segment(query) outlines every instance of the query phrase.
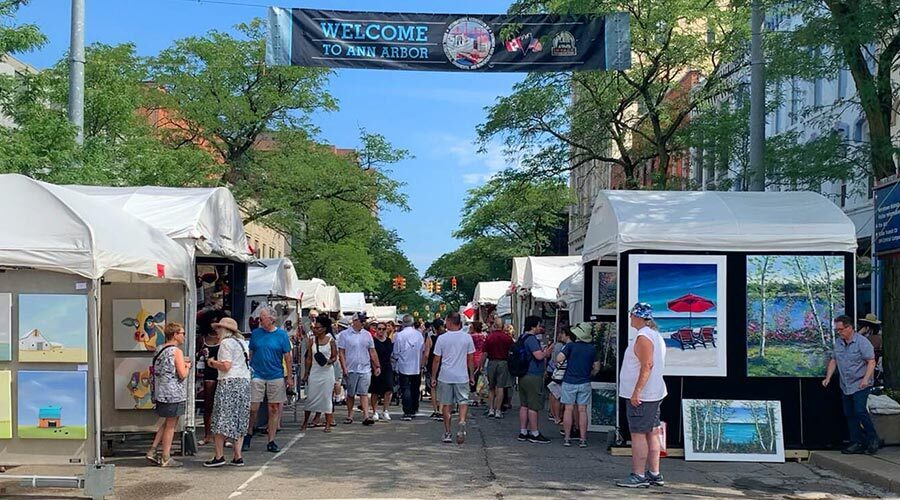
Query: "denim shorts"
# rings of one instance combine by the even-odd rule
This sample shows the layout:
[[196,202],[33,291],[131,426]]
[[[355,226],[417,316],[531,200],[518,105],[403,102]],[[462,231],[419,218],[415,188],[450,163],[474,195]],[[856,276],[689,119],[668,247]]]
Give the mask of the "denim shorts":
[[590,382],[581,384],[572,384],[564,382],[563,381],[561,390],[560,401],[562,404],[569,405],[577,404],[578,405],[589,405],[591,394],[591,386]]

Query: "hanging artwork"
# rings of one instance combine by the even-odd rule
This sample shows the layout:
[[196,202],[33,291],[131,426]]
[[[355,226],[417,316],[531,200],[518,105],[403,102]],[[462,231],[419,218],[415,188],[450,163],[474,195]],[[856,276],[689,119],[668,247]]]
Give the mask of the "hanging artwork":
[[115,394],[115,408],[130,410],[134,409],[147,410],[153,409],[154,405],[151,399],[151,385],[150,366],[152,362],[152,357],[115,358],[114,380]]
[[129,299],[125,300],[113,300],[113,350],[118,351],[132,351],[155,352],[158,346],[165,343],[164,330],[166,319],[166,301],[159,299]]
[[88,318],[87,297],[83,295],[43,294],[19,294],[18,299],[18,327],[19,339],[18,358],[19,362],[66,363],[87,363],[87,326]]
[[[726,319],[726,256],[674,255],[632,255],[629,259],[629,306],[637,302],[646,302],[652,306],[655,320],[666,345],[666,364],[664,374],[672,376],[727,376],[726,358],[727,342]],[[629,326],[629,340],[633,340],[638,331]]]
[[594,343],[597,353],[597,359],[601,364],[600,373],[609,371],[616,372],[618,345],[617,339],[618,337],[617,323],[613,322],[600,322],[598,323],[593,323],[594,331]]
[[87,371],[24,371],[20,370],[17,375],[18,400],[17,425],[17,437],[23,439],[62,439],[85,440],[87,433]]
[[11,370],[0,371],[0,439],[12,439],[12,421],[11,416],[12,410],[11,387]]
[[684,427],[685,459],[689,461],[735,461],[758,462],[784,462],[784,449],[780,401],[709,400],[683,399],[682,404]]
[[0,293],[0,361],[9,361],[12,359],[11,354],[12,322],[12,294],[8,293]]
[[845,289],[844,256],[763,255],[748,255],[747,260],[747,336],[748,377],[824,377],[836,335],[833,328],[834,318],[845,313]]
[[591,269],[593,274],[592,281],[592,293],[593,301],[591,314],[595,316],[615,316],[617,313],[617,268],[614,266],[595,266]]
[[616,428],[616,413],[617,389],[615,383],[599,382],[592,382],[591,385],[592,390],[590,404],[589,424],[588,430],[592,432],[607,432]]

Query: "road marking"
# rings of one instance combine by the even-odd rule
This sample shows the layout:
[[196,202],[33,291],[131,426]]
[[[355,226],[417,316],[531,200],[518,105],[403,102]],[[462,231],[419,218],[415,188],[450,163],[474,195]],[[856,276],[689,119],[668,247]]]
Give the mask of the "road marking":
[[244,490],[255,480],[263,476],[268,467],[285,453],[297,442],[303,437],[305,436],[305,433],[298,433],[290,442],[271,458],[247,480],[228,496],[229,499],[236,498],[242,495]]

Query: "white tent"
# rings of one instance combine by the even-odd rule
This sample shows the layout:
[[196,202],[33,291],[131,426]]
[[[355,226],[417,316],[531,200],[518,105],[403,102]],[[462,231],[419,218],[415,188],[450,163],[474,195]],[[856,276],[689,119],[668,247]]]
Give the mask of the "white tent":
[[341,294],[336,286],[325,286],[323,292],[321,306],[319,309],[320,312],[341,312]]
[[511,289],[521,286],[524,282],[525,272],[528,257],[514,257],[512,260],[511,285]]
[[584,268],[580,267],[577,271],[561,282],[559,286],[559,294],[558,303],[560,307],[569,311],[569,321],[571,325],[583,321],[584,301],[583,303],[584,279]]
[[249,262],[253,260],[246,237],[240,211],[230,191],[225,188],[178,188],[147,186],[135,187],[77,186],[67,186],[67,188],[98,198],[135,216],[167,234],[171,238],[185,243],[188,248],[195,249],[200,255],[219,256],[242,262]]
[[325,281],[318,278],[313,278],[309,280],[298,280],[296,295],[301,297],[302,302],[300,306],[304,309],[311,309],[315,308],[319,310],[323,310],[326,301],[325,297],[327,285]]
[[556,303],[558,299],[558,288],[560,283],[582,267],[582,261],[580,256],[553,256],[549,257],[528,257],[525,269],[523,282],[519,289],[519,294],[527,293],[536,302],[549,302]]
[[297,276],[292,262],[286,258],[270,259],[261,260],[258,265],[249,266],[248,271],[247,296],[270,296],[293,299],[299,299],[300,281]]
[[495,281],[493,282],[481,282],[476,285],[473,296],[473,301],[477,304],[481,305],[496,304],[508,291],[512,282],[506,281]]
[[596,198],[584,245],[583,262],[590,262],[631,250],[768,252],[789,252],[805,249],[824,251],[854,252],[857,245],[854,225],[841,209],[821,195],[810,192],[728,192],[601,191]]
[[367,303],[369,302],[365,303],[365,309],[364,311],[366,315],[369,319],[375,319],[376,317],[376,312],[375,307],[373,303]]
[[343,292],[339,294],[340,296],[340,309],[342,313],[346,315],[358,312],[365,312],[366,308],[366,304],[364,294],[361,292]]
[[511,297],[510,295],[505,295],[500,298],[497,305],[496,314],[501,317],[509,316],[512,314]]
[[397,313],[397,306],[374,306],[373,310],[373,314],[374,318],[378,321],[396,321]]

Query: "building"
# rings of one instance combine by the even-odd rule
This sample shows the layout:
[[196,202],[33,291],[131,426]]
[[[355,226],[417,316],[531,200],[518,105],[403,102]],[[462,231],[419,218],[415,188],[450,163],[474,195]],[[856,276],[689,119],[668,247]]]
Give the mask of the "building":
[[63,427],[61,417],[61,407],[57,406],[45,406],[39,408],[39,419],[38,428],[59,428]]
[[19,350],[28,350],[39,351],[50,350],[56,348],[62,348],[61,344],[53,342],[45,338],[38,329],[32,329],[28,334],[20,339]]
[[[0,55],[0,75],[6,76],[21,77],[28,74],[35,74],[39,71],[32,66],[16,59],[8,54]],[[0,128],[14,126],[12,119],[0,112]]]

